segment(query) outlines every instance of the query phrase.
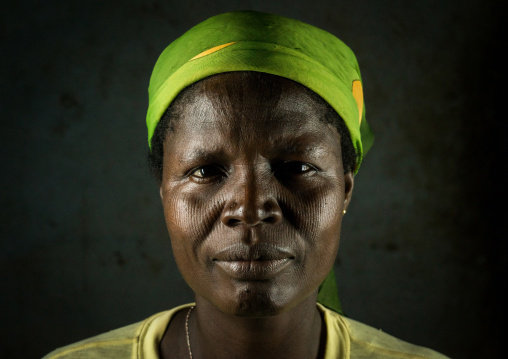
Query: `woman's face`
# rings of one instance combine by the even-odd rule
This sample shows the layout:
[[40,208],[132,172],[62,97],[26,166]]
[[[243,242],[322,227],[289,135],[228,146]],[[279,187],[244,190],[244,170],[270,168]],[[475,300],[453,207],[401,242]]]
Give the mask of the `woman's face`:
[[203,81],[179,100],[179,116],[164,143],[163,178],[160,190],[165,218],[176,262],[183,276],[198,298],[208,301],[222,312],[239,316],[256,317],[279,314],[295,306],[305,298],[316,293],[319,286],[331,269],[338,249],[342,216],[351,196],[354,177],[343,172],[339,134],[334,127],[323,122],[325,107],[315,101],[302,86],[286,79],[265,75],[264,81],[237,73],[215,75]]

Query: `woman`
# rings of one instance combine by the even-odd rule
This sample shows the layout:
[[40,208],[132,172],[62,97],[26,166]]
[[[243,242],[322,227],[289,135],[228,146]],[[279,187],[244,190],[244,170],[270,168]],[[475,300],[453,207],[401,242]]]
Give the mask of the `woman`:
[[46,358],[408,358],[444,358],[436,352],[406,343],[341,315],[332,270],[338,248],[342,219],[350,202],[356,173],[372,139],[365,117],[360,73],[354,54],[340,40],[321,30],[294,20],[255,12],[235,12],[214,17],[196,26],[174,42],[163,52],[154,69],[149,88],[150,99],[147,119],[152,170],[159,182],[163,208],[175,258],[181,273],[195,294],[196,302],[154,315],[146,320],[55,351]]

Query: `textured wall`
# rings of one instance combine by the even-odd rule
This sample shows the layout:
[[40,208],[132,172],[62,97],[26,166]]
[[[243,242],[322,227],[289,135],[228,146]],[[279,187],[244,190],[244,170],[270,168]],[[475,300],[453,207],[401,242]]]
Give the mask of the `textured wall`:
[[156,184],[150,177],[144,160],[147,148],[144,120],[150,71],[160,52],[173,39],[193,25],[217,13],[238,9],[253,9],[278,13],[317,25],[337,35],[356,51],[363,74],[367,114],[377,140],[357,176],[353,200],[344,222],[341,249],[336,263],[340,293],[347,315],[407,340],[458,358],[497,358],[498,325],[505,311],[499,289],[505,278],[506,254],[500,235],[503,211],[495,211],[502,186],[492,170],[506,152],[497,123],[499,97],[495,98],[500,66],[497,32],[501,13],[493,1],[246,1],[59,1],[5,1],[0,14],[0,100],[2,175],[0,262],[1,358],[37,358],[56,347],[142,319],[153,313],[193,299],[179,275],[171,255]]

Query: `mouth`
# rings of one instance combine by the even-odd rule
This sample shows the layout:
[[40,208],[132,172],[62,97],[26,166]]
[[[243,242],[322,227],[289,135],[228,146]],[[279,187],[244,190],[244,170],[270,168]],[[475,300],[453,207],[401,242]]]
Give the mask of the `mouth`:
[[222,250],[212,259],[215,264],[230,277],[240,280],[266,280],[278,274],[291,264],[295,257],[288,249],[269,245],[260,245],[250,246],[238,244],[226,248]]

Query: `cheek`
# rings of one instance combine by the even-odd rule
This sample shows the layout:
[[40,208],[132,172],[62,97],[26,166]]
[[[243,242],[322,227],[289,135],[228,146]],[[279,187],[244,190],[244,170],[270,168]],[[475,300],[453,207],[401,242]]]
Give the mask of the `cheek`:
[[297,196],[291,195],[286,202],[288,208],[289,218],[298,231],[304,233],[306,238],[314,245],[319,246],[330,237],[338,238],[341,225],[343,204],[344,199],[342,182],[337,183],[332,183],[326,186],[317,186],[313,188],[309,188],[304,191],[300,190]]
[[170,235],[174,232],[183,234],[190,239],[203,237],[209,230],[220,215],[221,211],[221,206],[224,201],[220,199],[220,197],[206,191],[197,192],[192,189],[180,188],[181,187],[194,187],[192,186],[176,186],[176,188],[167,188],[164,193],[164,199],[163,204],[166,222]]
[[203,193],[199,194],[177,188],[168,188],[164,191],[163,198],[163,205],[166,224],[171,241],[175,259],[180,269],[188,263],[195,263],[200,260],[198,255],[199,250],[206,238],[213,229],[217,221],[220,217],[222,201],[218,198]]
[[339,245],[343,205],[344,198],[342,186],[332,186],[327,188],[322,187],[313,191],[306,192],[296,201],[292,211],[295,215],[293,221],[297,230],[305,239],[305,256],[303,260],[302,275],[308,278],[309,281],[316,282],[320,282],[326,276],[333,266]]

